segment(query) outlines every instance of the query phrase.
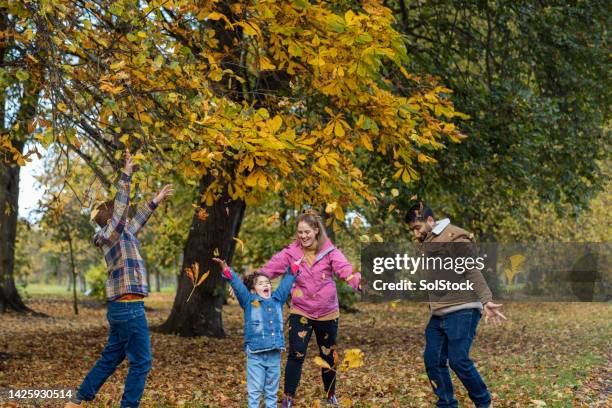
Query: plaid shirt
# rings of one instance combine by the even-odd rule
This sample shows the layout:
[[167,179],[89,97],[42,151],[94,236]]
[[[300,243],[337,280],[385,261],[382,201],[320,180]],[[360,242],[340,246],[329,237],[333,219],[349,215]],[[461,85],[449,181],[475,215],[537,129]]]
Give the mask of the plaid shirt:
[[133,218],[128,220],[130,185],[130,176],[122,172],[114,204],[114,209],[111,222],[104,227],[95,234],[93,240],[94,245],[102,248],[108,271],[108,276],[106,282],[106,296],[109,301],[115,300],[126,294],[148,295],[148,288],[146,278],[146,268],[139,252],[140,243],[137,238],[137,234],[147,221],[157,206],[152,200],[139,208]]

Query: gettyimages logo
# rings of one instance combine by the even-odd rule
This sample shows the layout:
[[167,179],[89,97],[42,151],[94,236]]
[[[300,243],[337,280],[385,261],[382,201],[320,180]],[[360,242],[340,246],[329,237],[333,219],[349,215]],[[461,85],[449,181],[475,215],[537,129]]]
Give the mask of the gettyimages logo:
[[365,299],[378,300],[453,301],[457,299],[477,299],[476,292],[484,280],[497,299],[520,301],[612,301],[610,281],[612,275],[610,265],[611,246],[607,243],[505,244],[471,243],[415,244],[371,243],[362,247],[361,263],[365,286]]

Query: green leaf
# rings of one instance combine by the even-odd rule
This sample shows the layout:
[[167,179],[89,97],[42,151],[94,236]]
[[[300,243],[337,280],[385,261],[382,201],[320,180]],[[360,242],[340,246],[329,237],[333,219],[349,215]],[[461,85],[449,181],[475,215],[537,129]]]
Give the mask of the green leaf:
[[18,70],[16,74],[16,77],[22,82],[27,80],[30,76],[27,72],[22,70]]
[[310,3],[306,0],[292,0],[292,4],[297,8],[302,9],[306,9],[306,8],[310,7]]

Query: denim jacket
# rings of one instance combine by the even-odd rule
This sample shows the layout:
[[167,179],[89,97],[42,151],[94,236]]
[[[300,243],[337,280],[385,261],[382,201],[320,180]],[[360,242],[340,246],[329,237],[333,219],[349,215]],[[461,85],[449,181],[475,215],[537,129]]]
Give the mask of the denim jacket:
[[238,301],[244,312],[244,346],[247,352],[254,353],[278,349],[285,350],[283,327],[283,306],[289,295],[297,276],[292,274],[289,266],[277,289],[272,292],[270,298],[265,299],[258,295],[249,291],[235,272],[231,270],[232,278],[230,282]]

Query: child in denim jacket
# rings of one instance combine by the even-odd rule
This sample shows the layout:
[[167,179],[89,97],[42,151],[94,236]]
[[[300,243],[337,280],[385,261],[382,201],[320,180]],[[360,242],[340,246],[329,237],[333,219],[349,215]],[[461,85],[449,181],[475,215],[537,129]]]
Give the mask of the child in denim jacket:
[[259,408],[260,396],[264,394],[265,408],[277,408],[277,396],[280,378],[281,351],[285,349],[283,330],[283,306],[289,295],[298,273],[299,265],[302,259],[297,260],[288,267],[285,275],[276,290],[272,291],[270,280],[265,275],[257,273],[250,275],[244,284],[236,273],[229,268],[225,261],[217,258],[212,259],[222,267],[224,277],[229,280],[240,305],[244,311],[245,324],[244,329],[244,345],[247,358],[247,376],[248,408]]

